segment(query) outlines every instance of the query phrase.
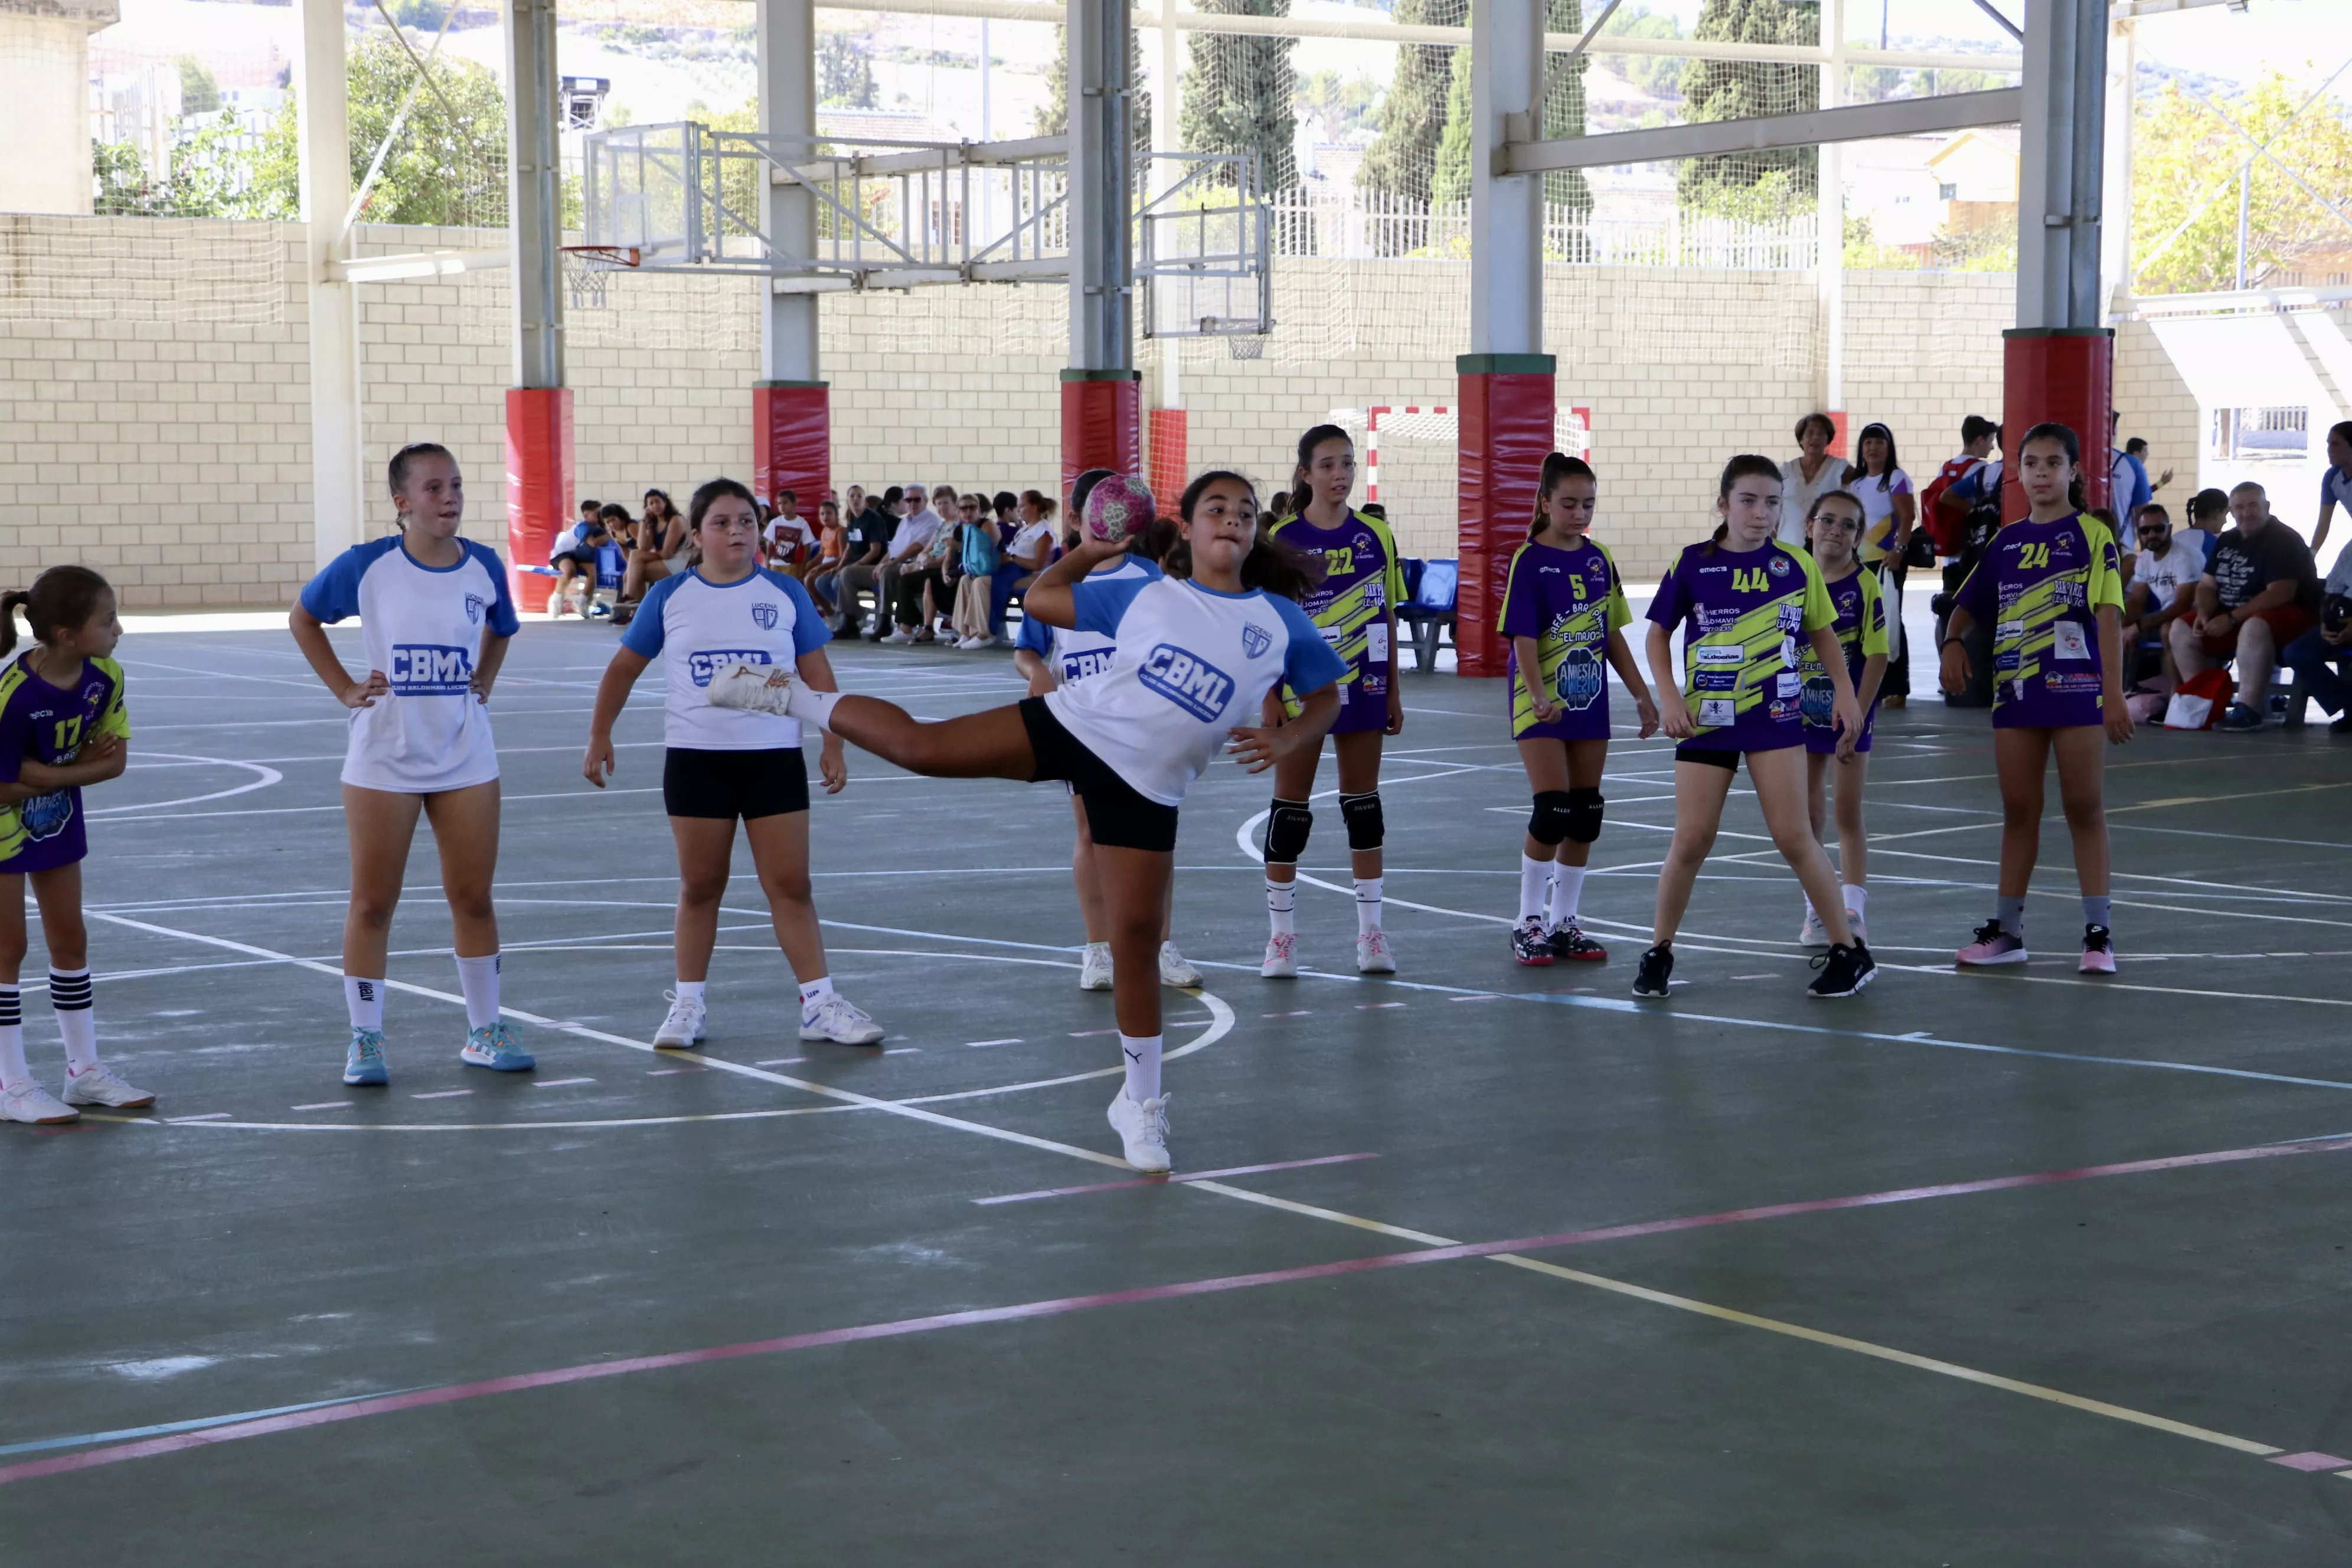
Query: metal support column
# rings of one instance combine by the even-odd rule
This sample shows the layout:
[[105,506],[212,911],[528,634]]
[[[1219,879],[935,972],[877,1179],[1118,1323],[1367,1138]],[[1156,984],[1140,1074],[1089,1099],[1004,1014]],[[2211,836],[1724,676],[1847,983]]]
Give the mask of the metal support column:
[[518,602],[535,610],[545,602],[548,579],[517,575],[517,566],[544,563],[555,532],[570,523],[574,456],[572,395],[565,384],[562,337],[561,111],[557,76],[555,0],[507,0],[505,15],[514,384],[507,395],[506,465],[509,585]]
[[[1180,339],[1161,338],[1157,344],[1158,370],[1155,406],[1150,411],[1149,479],[1156,494],[1171,497],[1181,492],[1188,479],[1188,419],[1182,395]],[[1159,69],[1152,98],[1152,151],[1171,152],[1179,145],[1181,119],[1181,35],[1175,21],[1181,0],[1162,0],[1158,35]],[[1154,163],[1150,192],[1156,198],[1181,177],[1181,165]]]
[[[1843,440],[1844,399],[1843,226],[1842,144],[1825,142],[1817,151],[1817,280],[1823,353],[1819,406],[1830,413]],[[1822,0],[1820,12],[1822,44],[1830,50],[1830,62],[1822,68],[1820,107],[1826,110],[1842,106],[1845,100],[1846,0]]]
[[[782,489],[793,489],[800,514],[812,519],[830,483],[829,389],[819,374],[819,295],[813,293],[778,293],[770,289],[761,295],[761,374],[753,390],[753,488],[762,499],[772,501]],[[759,0],[756,7],[760,126],[764,133],[811,138],[816,133],[814,0]],[[761,180],[762,229],[786,255],[811,256],[815,248],[814,196],[804,186]]]
[[363,537],[365,508],[362,459],[355,284],[341,280],[335,268],[351,189],[344,11],[341,0],[302,0],[302,38],[296,93],[299,119],[299,183],[303,219],[310,401],[310,433],[315,563],[321,567]]
[[[2032,424],[2054,420],[2073,427],[2084,446],[2084,476],[2092,506],[2105,505],[2108,488],[2107,437],[2112,384],[2113,332],[2105,327],[2101,285],[2101,232],[2109,7],[2105,0],[2029,0],[2024,21],[2017,326],[2005,336],[2004,441],[2014,443]],[[2004,516],[2022,517],[2026,506],[2011,463],[2004,489]]]
[[2131,195],[2133,188],[2133,135],[2137,71],[2137,22],[2125,16],[2114,19],[2110,37],[2103,183],[2105,191],[2114,194],[2118,207],[2112,222],[2102,222],[2103,276],[2101,300],[2107,307],[2130,293],[2132,286]]
[[1134,363],[1132,316],[1131,195],[1133,191],[1130,8],[1128,0],[1067,0],[1066,34],[1069,134],[1067,204],[1070,263],[1070,367],[1062,373],[1064,492],[1078,472],[1097,466],[1131,474],[1138,471],[1139,391]]
[[1459,416],[1457,673],[1466,677],[1505,674],[1509,649],[1497,630],[1497,613],[1513,550],[1524,540],[1543,458],[1552,448],[1556,418],[1555,359],[1542,351],[1543,194],[1541,174],[1507,173],[1507,146],[1539,137],[1546,58],[1542,0],[1473,0],[1471,17],[1473,104],[1471,249],[1472,352],[1457,359]]

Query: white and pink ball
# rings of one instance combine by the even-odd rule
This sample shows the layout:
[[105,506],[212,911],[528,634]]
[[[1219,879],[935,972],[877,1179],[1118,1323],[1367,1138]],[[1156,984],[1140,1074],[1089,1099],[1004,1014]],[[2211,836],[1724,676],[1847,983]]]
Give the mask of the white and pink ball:
[[1120,544],[1149,528],[1156,518],[1156,506],[1152,493],[1139,477],[1112,474],[1097,482],[1086,499],[1083,510],[1084,527],[1090,537],[1105,543]]

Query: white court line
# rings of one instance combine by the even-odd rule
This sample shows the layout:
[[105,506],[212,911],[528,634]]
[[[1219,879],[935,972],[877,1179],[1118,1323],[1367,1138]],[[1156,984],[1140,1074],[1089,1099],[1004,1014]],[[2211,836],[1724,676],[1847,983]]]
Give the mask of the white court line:
[[145,754],[172,759],[172,765],[215,764],[227,767],[250,769],[260,777],[239,785],[198,795],[163,801],[85,809],[85,816],[95,817],[153,811],[238,795],[269,787],[283,781],[282,773],[260,763],[205,756],[157,752]]

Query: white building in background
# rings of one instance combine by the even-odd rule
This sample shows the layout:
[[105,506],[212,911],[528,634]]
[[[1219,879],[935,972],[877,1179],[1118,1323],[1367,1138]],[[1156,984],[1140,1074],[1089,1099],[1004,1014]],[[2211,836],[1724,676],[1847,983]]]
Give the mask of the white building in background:
[[0,0],[0,212],[89,215],[93,207],[93,173],[89,125],[89,35],[119,19],[116,0]]

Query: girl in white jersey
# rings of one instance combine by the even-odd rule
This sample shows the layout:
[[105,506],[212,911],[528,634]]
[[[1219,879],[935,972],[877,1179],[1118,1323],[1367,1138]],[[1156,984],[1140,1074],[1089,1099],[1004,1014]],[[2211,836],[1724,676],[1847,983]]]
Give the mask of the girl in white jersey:
[[[353,885],[344,927],[342,958],[351,1034],[343,1081],[352,1087],[386,1084],[383,1022],[388,936],[420,810],[431,822],[454,925],[455,952],[469,1024],[462,1060],[499,1071],[528,1071],[536,1064],[500,1016],[499,938],[492,897],[499,821],[499,763],[485,705],[518,622],[504,568],[495,552],[458,536],[464,504],[459,468],[446,447],[427,443],[404,447],[390,461],[389,487],[402,532],[347,550],[307,584],[289,618],[294,639],[324,685],[352,712],[342,782]],[[369,672],[363,680],[351,678],[322,627],[357,614]]]
[[[1319,742],[1338,711],[1337,681],[1346,668],[1292,596],[1313,585],[1312,571],[1273,544],[1259,529],[1255,493],[1241,476],[1217,470],[1194,479],[1181,502],[1184,538],[1169,555],[1167,576],[1139,582],[1080,582],[1092,567],[1123,550],[1123,537],[1103,538],[1107,482],[1089,497],[1087,534],[1027,591],[1025,612],[1049,624],[1112,637],[1112,667],[1094,678],[1021,702],[932,724],[877,699],[818,692],[778,675],[745,671],[712,691],[716,702],[778,705],[911,772],[926,775],[1067,781],[1086,804],[1112,935],[1115,1003],[1128,1076],[1108,1113],[1130,1163],[1146,1172],[1168,1170],[1166,1098],[1160,1089],[1161,1026],[1157,952],[1181,800],[1222,744],[1255,773]],[[1303,714],[1279,728],[1247,723],[1277,679],[1303,699]],[[1118,487],[1137,527],[1150,494],[1130,479]]]
[[[800,983],[800,1038],[863,1046],[879,1043],[884,1029],[833,989],[809,879],[809,792],[798,720],[712,705],[708,696],[715,676],[736,666],[790,668],[814,690],[837,689],[824,646],[831,637],[803,584],[759,563],[760,532],[751,492],[738,481],[719,478],[700,486],[690,501],[687,525],[700,564],[655,584],[599,684],[583,772],[602,789],[615,765],[611,730],[640,674],[658,657],[664,666],[666,756],[662,788],[679,860],[680,891],[673,931],[677,984],[667,1016],[653,1039],[657,1047],[687,1049],[705,1038],[705,988],[740,818],[777,938]],[[838,793],[847,782],[842,744],[825,736],[818,765],[827,793]]]
[[[1036,698],[1099,675],[1113,664],[1116,639],[1099,633],[1054,626],[1032,616],[1024,619],[1016,642],[1013,665]],[[1112,958],[1103,895],[1084,802],[1073,789],[1070,798],[1076,822],[1072,872],[1086,937],[1078,984],[1083,991],[1112,990]],[[1142,533],[1130,536],[1124,553],[1105,558],[1095,565],[1086,581],[1104,583],[1152,580],[1163,574],[1155,561],[1174,544],[1173,526],[1161,520]],[[1163,912],[1159,965],[1162,984],[1181,987],[1198,986],[1202,978],[1171,941],[1172,878],[1169,886],[1171,908]],[[1111,477],[1107,469],[1082,473],[1073,488],[1073,506],[1081,507],[1096,481]]]

